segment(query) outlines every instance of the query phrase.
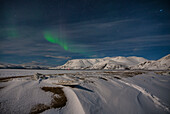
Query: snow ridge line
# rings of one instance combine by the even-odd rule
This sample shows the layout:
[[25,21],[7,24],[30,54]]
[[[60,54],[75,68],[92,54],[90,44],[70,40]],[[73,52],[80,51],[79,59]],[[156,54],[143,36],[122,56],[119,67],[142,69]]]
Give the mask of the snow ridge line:
[[85,114],[85,112],[83,108],[81,103],[80,102],[80,101],[77,96],[75,92],[70,88],[68,87],[64,87],[64,92],[65,92],[68,99],[68,107],[69,105],[71,109],[72,108],[70,113],[75,114]]
[[161,104],[161,102],[159,98],[152,94],[147,91],[143,88],[134,84],[125,82],[121,80],[119,80],[120,82],[125,84],[136,89],[142,93],[147,96],[153,101],[155,105],[160,107],[167,111],[168,112],[170,112],[170,109],[166,106],[162,104],[164,104],[166,104],[162,102]]

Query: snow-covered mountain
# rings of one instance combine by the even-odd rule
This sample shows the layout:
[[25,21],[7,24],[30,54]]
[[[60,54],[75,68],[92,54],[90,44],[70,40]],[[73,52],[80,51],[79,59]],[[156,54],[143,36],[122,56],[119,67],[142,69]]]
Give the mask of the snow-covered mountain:
[[78,59],[68,60],[64,65],[55,67],[50,67],[38,65],[24,64],[6,64],[0,63],[0,69],[37,69],[97,69],[107,69],[111,70],[118,69],[136,69],[153,70],[170,70],[170,54],[167,55],[167,56],[160,58],[162,59],[156,60],[148,60],[142,57],[134,57],[136,56],[128,57],[124,57],[120,56],[116,57],[109,57],[93,59]]
[[35,65],[21,64],[6,64],[0,63],[0,69],[47,69],[49,68],[45,66]]
[[97,59],[75,59],[67,61],[64,65],[56,67],[50,68],[51,69],[130,69],[128,68],[136,65],[142,62],[144,62],[148,60],[141,57],[134,57],[136,56],[130,57],[123,57],[119,56],[117,57],[108,57]]
[[166,56],[161,58],[161,59],[154,61],[146,61],[139,64],[135,66],[132,66],[131,69],[139,69],[154,70],[170,70],[170,54],[169,54]]

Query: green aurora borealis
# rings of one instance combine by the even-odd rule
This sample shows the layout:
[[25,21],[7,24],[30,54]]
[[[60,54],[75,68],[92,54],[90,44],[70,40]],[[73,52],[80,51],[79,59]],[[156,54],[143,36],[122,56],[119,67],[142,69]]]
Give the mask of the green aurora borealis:
[[57,44],[63,48],[64,48],[64,50],[68,51],[69,49],[68,45],[65,41],[58,37],[53,35],[49,32],[45,32],[44,35],[45,39],[50,42],[53,43]]
[[72,43],[72,42],[65,39],[61,36],[60,37],[55,34],[51,33],[53,32],[45,31],[44,33],[44,37],[48,42],[59,45],[61,47],[66,51],[74,53],[78,53],[83,55],[86,56],[91,56],[92,55],[90,51],[86,51],[88,50],[80,47],[77,47],[73,45],[76,43]]

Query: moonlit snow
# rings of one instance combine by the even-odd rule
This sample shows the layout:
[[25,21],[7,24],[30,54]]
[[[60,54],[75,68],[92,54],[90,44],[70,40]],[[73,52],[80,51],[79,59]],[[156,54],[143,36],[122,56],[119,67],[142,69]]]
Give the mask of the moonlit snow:
[[[169,97],[170,93],[170,80],[169,71],[148,71],[140,70],[128,71],[130,70],[112,71],[101,70],[93,71],[71,70],[12,70],[1,69],[0,76],[0,109],[1,113],[5,114],[18,113],[16,114],[30,113],[33,107],[37,106],[38,104],[49,105],[52,101],[53,92],[46,92],[41,89],[43,87],[62,87],[65,95],[67,99],[66,105],[61,108],[51,108],[43,111],[40,113],[47,114],[63,114],[67,113],[72,114],[95,114],[93,113],[102,114],[128,114],[126,113],[134,114],[139,113],[137,114],[156,113],[165,114],[170,113],[170,101]],[[44,77],[40,81],[33,78],[37,72]],[[67,82],[61,85],[61,80]],[[23,76],[23,78],[20,77],[16,78],[15,77],[19,76]],[[61,97],[56,94],[55,97]],[[6,79],[4,78],[9,77]]]

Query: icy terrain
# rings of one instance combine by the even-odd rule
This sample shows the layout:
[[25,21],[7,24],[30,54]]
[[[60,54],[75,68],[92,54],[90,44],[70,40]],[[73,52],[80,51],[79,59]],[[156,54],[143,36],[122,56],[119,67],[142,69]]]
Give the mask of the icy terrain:
[[[23,70],[5,70],[5,69],[0,72],[1,76],[0,81],[0,112],[3,114],[11,114],[15,113],[20,114],[24,114],[31,113],[35,107],[39,109],[43,114],[80,114],[126,114],[144,114],[148,113],[161,114],[166,114],[170,113],[170,75],[169,71],[109,71],[84,71],[76,70],[78,71],[50,70]],[[63,91],[57,91],[60,93],[51,93],[55,90],[48,90],[44,91],[42,87],[52,87],[63,90],[65,94],[61,94]],[[55,101],[62,101],[62,97],[66,97],[65,103],[63,100],[64,105],[58,106],[59,108],[54,107],[54,103],[58,104],[53,100],[58,99]],[[13,74],[14,77],[8,76],[8,74]],[[22,75],[30,75],[25,77]],[[24,77],[16,77],[18,76],[22,76]]]
[[[48,74],[67,73],[77,72],[80,70],[73,70],[75,71],[71,70],[66,70],[68,71],[64,70],[33,70],[19,69],[0,69],[0,78],[3,77],[8,77],[17,76],[21,76],[34,75],[36,73]],[[86,71],[89,72],[93,72],[93,70],[89,70],[91,71]]]

